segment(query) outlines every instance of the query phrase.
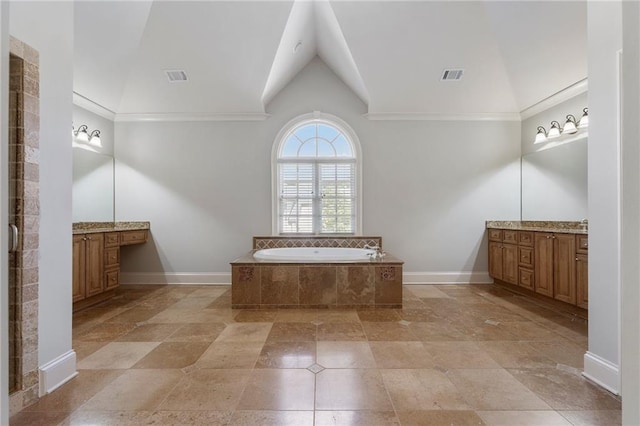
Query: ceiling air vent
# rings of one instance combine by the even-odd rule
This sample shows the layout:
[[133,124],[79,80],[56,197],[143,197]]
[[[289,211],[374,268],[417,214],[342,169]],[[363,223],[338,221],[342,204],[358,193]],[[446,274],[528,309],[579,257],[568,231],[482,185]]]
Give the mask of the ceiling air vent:
[[462,69],[445,69],[442,74],[441,81],[456,81],[461,80],[464,70]]
[[188,80],[187,73],[183,70],[165,70],[165,73],[167,77],[169,82],[173,83],[178,82],[184,82]]

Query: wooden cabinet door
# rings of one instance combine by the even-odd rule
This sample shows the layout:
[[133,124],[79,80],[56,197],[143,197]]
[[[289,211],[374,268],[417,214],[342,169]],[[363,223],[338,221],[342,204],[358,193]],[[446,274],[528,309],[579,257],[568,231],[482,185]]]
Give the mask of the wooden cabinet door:
[[83,300],[86,296],[85,288],[86,274],[85,246],[84,235],[73,235],[73,255],[72,278],[72,290],[73,302]]
[[503,278],[503,255],[502,244],[497,242],[489,242],[489,274],[492,278],[502,280]]
[[534,239],[534,269],[535,291],[546,296],[553,297],[553,281],[554,277],[553,268],[553,234],[549,233],[536,232]]
[[580,308],[588,309],[588,256],[585,254],[576,254],[576,292],[577,306],[582,307]]
[[575,275],[576,267],[576,253],[575,236],[571,234],[554,234],[553,238],[554,262],[554,298],[561,301],[575,305],[576,303],[576,279]]
[[506,282],[516,285],[518,284],[518,249],[516,245],[508,244],[503,244],[503,251],[502,255],[503,259],[503,270],[502,279]]
[[100,233],[87,235],[86,246],[86,267],[87,271],[86,276],[86,298],[100,293],[103,291],[104,249],[104,235]]

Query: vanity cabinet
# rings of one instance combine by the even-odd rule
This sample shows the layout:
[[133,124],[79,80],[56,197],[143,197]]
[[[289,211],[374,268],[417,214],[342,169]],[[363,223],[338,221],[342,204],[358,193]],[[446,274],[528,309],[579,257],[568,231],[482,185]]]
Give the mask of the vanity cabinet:
[[76,311],[108,299],[114,295],[115,289],[120,285],[120,260],[121,246],[125,245],[140,244],[146,242],[148,235],[148,230],[133,230],[129,231],[97,232],[73,235],[73,307]]
[[[489,237],[489,275],[499,283],[515,285],[527,291],[532,295],[538,295],[559,301],[585,309],[588,307],[588,235],[537,231],[526,231],[499,229],[488,229]],[[517,251],[517,278],[511,277],[512,267],[509,258],[514,246]],[[514,235],[516,244],[511,244]]]
[[489,261],[490,275],[496,278],[512,284],[517,284],[518,280],[518,248],[516,244],[516,232],[503,230],[489,230],[494,232],[490,232],[489,253]]
[[95,234],[90,234],[74,235],[73,240],[73,303],[103,292],[103,283],[102,272],[104,263],[103,259],[104,247],[104,235],[100,233]]

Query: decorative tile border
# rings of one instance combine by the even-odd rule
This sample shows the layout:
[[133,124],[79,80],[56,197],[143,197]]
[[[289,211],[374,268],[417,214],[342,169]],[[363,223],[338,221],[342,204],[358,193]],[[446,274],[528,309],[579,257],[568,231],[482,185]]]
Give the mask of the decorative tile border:
[[39,237],[39,147],[40,143],[39,90],[39,55],[36,50],[17,39],[10,37],[10,76],[9,141],[10,161],[15,165],[15,175],[11,177],[11,186],[16,190],[10,194],[16,205],[15,223],[21,236],[16,253],[11,255],[14,259],[11,266],[11,273],[15,273],[15,279],[9,290],[10,294],[10,309],[12,316],[10,323],[10,338],[15,346],[12,362],[15,385],[10,391],[10,416],[37,401],[39,396],[38,345],[38,296],[39,278],[38,259]]
[[306,247],[334,247],[357,248],[364,248],[366,245],[371,246],[378,246],[382,249],[382,238],[378,236],[356,236],[334,237],[294,237],[266,236],[262,237],[258,236],[253,238],[253,250],[273,248]]

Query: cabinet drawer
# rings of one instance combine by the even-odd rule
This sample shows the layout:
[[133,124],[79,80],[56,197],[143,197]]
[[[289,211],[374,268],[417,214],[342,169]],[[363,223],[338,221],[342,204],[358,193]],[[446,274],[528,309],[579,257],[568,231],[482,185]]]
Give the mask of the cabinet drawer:
[[526,269],[524,268],[520,268],[519,271],[519,285],[524,288],[531,290],[535,289],[534,288],[534,274],[533,270]]
[[110,290],[115,288],[119,286],[119,270],[115,269],[117,270],[107,271],[105,273],[105,290]]
[[534,242],[533,233],[529,231],[520,231],[518,234],[518,245],[533,247]]
[[519,265],[522,266],[533,268],[534,260],[534,255],[533,248],[523,247],[518,247],[518,253]]
[[576,251],[579,253],[585,253],[585,255],[588,251],[588,236],[586,235],[576,235]]
[[488,230],[489,234],[489,240],[491,241],[495,241],[502,242],[502,239],[503,231],[499,229],[490,229]]
[[147,230],[140,230],[138,231],[125,231],[121,232],[120,237],[120,245],[125,245],[145,243],[147,239]]
[[120,242],[120,234],[117,232],[107,232],[109,233],[105,233],[105,247],[115,247],[119,246]]
[[503,233],[503,241],[506,243],[516,244],[517,242],[517,231],[509,230],[504,230]]
[[120,251],[119,247],[112,247],[114,248],[109,248],[105,249],[105,258],[104,263],[105,267],[115,266],[119,264],[119,257]]

